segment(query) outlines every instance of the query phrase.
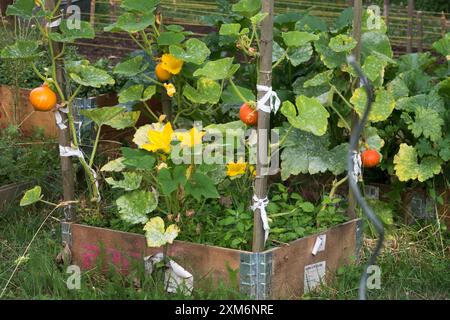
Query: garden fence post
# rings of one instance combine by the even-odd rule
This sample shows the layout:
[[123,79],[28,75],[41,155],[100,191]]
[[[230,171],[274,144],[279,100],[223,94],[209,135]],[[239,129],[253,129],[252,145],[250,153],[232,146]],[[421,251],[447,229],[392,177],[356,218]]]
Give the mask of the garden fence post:
[[417,18],[418,22],[417,27],[417,33],[418,37],[417,46],[418,52],[422,52],[423,50],[423,20],[422,11],[418,11],[417,14]]
[[[63,191],[64,202],[72,201],[75,199],[74,182],[73,166],[71,157],[64,157],[60,156]],[[70,148],[71,142],[69,130],[68,128],[63,129],[59,128],[59,137],[58,141],[60,146],[69,146]],[[64,76],[62,63],[64,59],[60,58],[57,63],[57,79],[58,83],[62,84],[62,87],[65,88]],[[64,207],[65,220],[69,221],[73,219],[73,212],[71,205],[69,205]],[[53,45],[55,56],[59,55],[61,50],[60,43],[54,42]],[[61,111],[62,122],[65,123],[67,122],[67,115]],[[55,0],[50,0],[48,3],[49,8],[54,8],[55,4]]]
[[[353,37],[357,42],[357,44],[353,51],[353,54],[358,64],[360,63],[361,45],[361,38],[362,16],[362,0],[355,0],[354,7],[353,35]],[[350,189],[348,195],[348,206],[347,215],[352,219],[356,218],[356,199]],[[358,120],[358,115],[354,110],[352,113],[352,133],[354,129],[354,125]],[[359,80],[356,80],[356,87],[359,87]]]
[[[268,151],[268,143],[270,128],[270,113],[258,109],[258,121],[257,134],[258,138],[257,149],[257,162],[256,171],[257,175],[255,181],[255,195],[260,199],[265,199],[267,196],[267,180],[269,162]],[[262,12],[269,15],[262,21],[261,26],[260,55],[260,68],[259,72],[258,85],[265,86],[270,88],[272,85],[272,53],[273,31],[273,20],[274,0],[263,0]],[[253,239],[252,248],[253,252],[259,252],[264,250],[265,242],[265,234],[259,208],[254,211],[254,218]],[[258,100],[262,99],[265,95],[265,91],[258,91]]]
[[408,16],[407,21],[408,19],[407,28],[407,48],[406,46],[407,53],[411,53],[412,51],[413,37],[413,26],[414,6],[414,0],[408,0],[408,6],[407,10],[408,12]]
[[385,21],[386,27],[388,27],[389,21],[389,14],[390,4],[389,0],[384,0],[384,9],[383,13]]
[[95,22],[95,18],[96,4],[96,0],[91,0],[90,5],[90,23],[93,28],[94,28]]
[[446,16],[444,12],[445,11],[442,11],[441,16],[440,22],[441,28],[441,36],[444,37],[445,37],[445,36],[447,32],[447,25]]

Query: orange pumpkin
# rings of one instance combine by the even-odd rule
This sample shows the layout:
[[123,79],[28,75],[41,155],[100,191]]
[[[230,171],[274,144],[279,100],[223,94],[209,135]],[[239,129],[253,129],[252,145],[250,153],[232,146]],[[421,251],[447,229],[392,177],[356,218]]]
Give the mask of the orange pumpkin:
[[157,77],[159,81],[164,82],[168,81],[172,76],[172,74],[166,70],[162,68],[162,64],[160,63],[156,66],[155,71],[156,77]]
[[29,98],[30,103],[31,103],[36,111],[40,111],[44,112],[52,110],[56,106],[57,102],[57,97],[55,93],[48,87],[48,85],[44,83],[41,87],[36,88],[31,91]]

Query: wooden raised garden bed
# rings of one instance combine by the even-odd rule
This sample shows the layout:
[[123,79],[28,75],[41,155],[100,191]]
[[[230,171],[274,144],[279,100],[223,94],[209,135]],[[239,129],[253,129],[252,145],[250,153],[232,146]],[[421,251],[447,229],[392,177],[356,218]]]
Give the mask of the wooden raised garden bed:
[[0,187],[0,212],[7,208],[7,205],[16,200],[20,197],[24,190],[25,190],[29,187],[29,183],[11,183],[13,184],[8,184]]
[[[283,246],[256,253],[187,242],[175,241],[173,245],[169,245],[168,255],[175,260],[194,276],[194,287],[200,287],[205,284],[215,283],[219,280],[233,286],[230,275],[237,273],[239,290],[253,298],[262,299],[276,299],[297,297],[308,291],[308,281],[311,288],[314,282],[320,280],[326,270],[325,279],[330,279],[338,267],[351,261],[358,253],[361,241],[361,220],[356,219],[329,229],[324,232],[299,239]],[[141,235],[88,226],[80,224],[63,222],[62,226],[63,240],[70,244],[72,255],[72,263],[78,265],[85,270],[96,266],[97,258],[102,257],[102,262],[113,265],[121,272],[125,273],[129,270],[133,260],[142,261],[144,257],[162,252],[162,248],[147,248],[145,236]],[[314,256],[312,252],[319,238],[325,241]]]

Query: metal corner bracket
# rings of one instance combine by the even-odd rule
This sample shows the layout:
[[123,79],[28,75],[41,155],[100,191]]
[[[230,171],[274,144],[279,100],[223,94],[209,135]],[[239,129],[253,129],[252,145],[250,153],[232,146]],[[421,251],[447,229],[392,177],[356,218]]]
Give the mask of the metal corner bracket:
[[65,220],[61,221],[61,234],[62,242],[65,246],[67,244],[70,248],[72,245],[72,234],[71,227],[72,223],[67,221],[63,221]]
[[356,221],[355,238],[356,236],[355,254],[358,261],[360,259],[362,246],[363,240],[363,221],[364,220],[360,219]]
[[240,256],[240,291],[252,298],[259,300],[269,299],[271,296],[272,264],[272,252],[268,251],[260,252],[261,253],[243,252]]

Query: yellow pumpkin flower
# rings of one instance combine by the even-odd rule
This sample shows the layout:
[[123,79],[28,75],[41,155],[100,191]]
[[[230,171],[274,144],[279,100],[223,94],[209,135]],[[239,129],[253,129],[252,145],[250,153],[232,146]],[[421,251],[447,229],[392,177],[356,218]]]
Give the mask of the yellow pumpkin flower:
[[175,133],[177,139],[181,141],[181,146],[192,147],[195,145],[201,144],[202,143],[202,139],[206,132],[200,131],[198,131],[194,126],[190,131]]
[[166,90],[167,94],[169,97],[173,97],[176,92],[176,89],[174,85],[170,83],[169,84],[165,83],[164,82],[164,86]]
[[233,177],[245,174],[246,169],[248,164],[246,162],[245,163],[241,157],[235,164],[235,162],[231,162],[227,164],[227,176],[232,177]]
[[173,138],[174,132],[172,128],[170,121],[161,130],[155,129],[150,129],[148,132],[148,143],[143,144],[142,147],[144,149],[151,152],[155,152],[160,150],[166,153],[170,153],[171,149],[171,142]]
[[256,170],[254,165],[250,165],[249,167],[249,171],[252,176],[255,177],[256,177]]
[[176,75],[180,73],[183,65],[183,61],[170,54],[164,54],[161,59],[161,67],[162,69],[167,71],[174,75]]

